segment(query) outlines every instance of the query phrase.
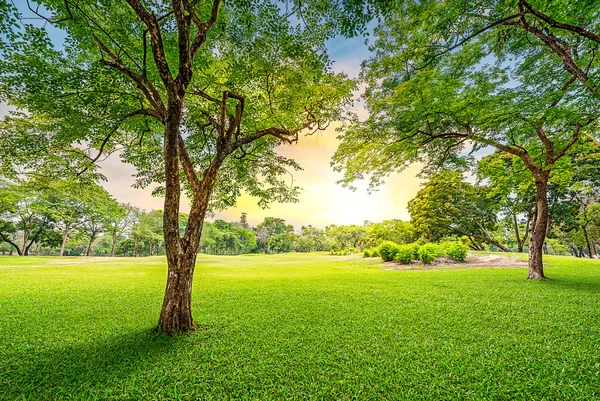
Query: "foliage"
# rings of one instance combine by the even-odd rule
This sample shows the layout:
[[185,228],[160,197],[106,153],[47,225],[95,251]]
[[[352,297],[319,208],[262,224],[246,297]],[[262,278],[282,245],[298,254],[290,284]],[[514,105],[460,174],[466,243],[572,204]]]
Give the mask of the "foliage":
[[439,241],[444,237],[452,235],[465,236],[469,238],[470,246],[477,250],[481,250],[481,243],[486,243],[504,250],[508,249],[493,235],[497,227],[498,202],[493,193],[485,186],[471,184],[465,181],[461,172],[443,171],[432,177],[409,203],[408,208],[411,215],[411,221],[416,232],[427,240],[432,241]]
[[257,250],[256,236],[253,231],[240,227],[233,223],[229,223],[222,220],[217,220],[213,223],[204,222],[203,234],[200,245],[200,250],[205,253],[220,255],[234,255],[251,253]]
[[325,231],[327,235],[333,242],[333,248],[338,249],[354,248],[359,249],[364,249],[367,243],[367,228],[363,226],[353,225],[345,225],[343,226],[331,225],[326,227]]
[[460,243],[452,242],[450,243],[445,243],[441,244],[443,251],[443,255],[447,256],[455,261],[460,262],[465,262],[466,260],[468,248],[466,245]]
[[443,255],[443,250],[441,246],[436,244],[428,243],[421,246],[420,247],[418,252],[419,260],[425,264],[429,264],[439,257]]
[[370,223],[366,224],[367,236],[367,243],[369,247],[377,247],[382,241],[391,241],[400,244],[405,244],[413,242],[416,238],[416,234],[413,226],[411,222],[407,222],[395,219],[393,220],[387,220],[377,223]]
[[269,253],[281,253],[290,252],[294,250],[294,245],[297,239],[296,235],[292,233],[283,233],[270,237],[267,242]]
[[363,252],[363,257],[368,258],[372,256],[371,251],[370,249],[365,249]]
[[408,244],[403,244],[405,245],[400,245],[396,254],[394,258],[395,261],[404,264],[410,264],[415,259],[414,256],[414,248],[412,245]]
[[386,241],[382,243],[381,243],[379,247],[378,248],[378,253],[384,261],[393,261],[395,256],[399,249],[398,245],[390,241]]

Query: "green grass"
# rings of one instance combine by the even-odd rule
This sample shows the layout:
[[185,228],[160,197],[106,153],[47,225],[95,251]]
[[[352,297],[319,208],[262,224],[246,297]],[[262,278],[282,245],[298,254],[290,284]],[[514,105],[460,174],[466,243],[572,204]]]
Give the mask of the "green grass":
[[525,269],[493,269],[402,271],[384,270],[373,260],[318,255],[290,254],[281,256],[199,257],[194,286],[194,315],[202,330],[193,334],[171,338],[151,332],[158,318],[167,271],[163,257],[133,259],[0,257],[0,400],[89,399],[140,400],[251,399],[512,399],[600,399],[600,261],[548,256],[547,275],[552,279],[544,282],[527,281]]

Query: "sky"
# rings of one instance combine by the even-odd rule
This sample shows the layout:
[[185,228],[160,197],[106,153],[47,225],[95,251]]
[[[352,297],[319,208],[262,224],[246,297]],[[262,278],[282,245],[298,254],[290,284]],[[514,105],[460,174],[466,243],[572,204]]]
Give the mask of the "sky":
[[[261,209],[257,204],[257,200],[245,194],[239,198],[236,206],[217,213],[207,220],[222,219],[229,221],[237,221],[243,211],[247,214],[249,223],[256,226],[266,217],[278,217],[284,219],[298,229],[303,225],[311,225],[322,228],[328,225],[362,224],[367,220],[375,222],[391,219],[410,220],[406,203],[416,195],[422,181],[416,177],[420,170],[418,165],[411,166],[401,173],[392,175],[378,191],[368,194],[366,183],[357,183],[358,190],[352,191],[336,183],[342,175],[334,172],[330,165],[330,160],[339,143],[337,136],[341,134],[335,130],[341,124],[331,124],[328,129],[312,136],[301,136],[298,144],[281,146],[276,150],[279,154],[297,160],[304,170],[294,173],[293,184],[302,188],[298,203],[273,204],[267,209]],[[119,202],[128,203],[146,210],[163,208],[163,199],[151,195],[152,189],[133,189],[135,167],[121,162],[117,155],[113,155],[99,165],[100,171],[108,180],[101,185]],[[335,72],[345,72],[350,78],[356,78],[360,71],[360,63],[370,55],[363,37],[349,39],[340,37],[330,40],[327,45],[330,57],[334,61],[333,68]],[[354,110],[362,119],[367,116],[366,110],[357,102]],[[182,199],[181,211],[185,212],[190,209],[187,200]],[[0,104],[0,117],[7,112],[6,104]]]

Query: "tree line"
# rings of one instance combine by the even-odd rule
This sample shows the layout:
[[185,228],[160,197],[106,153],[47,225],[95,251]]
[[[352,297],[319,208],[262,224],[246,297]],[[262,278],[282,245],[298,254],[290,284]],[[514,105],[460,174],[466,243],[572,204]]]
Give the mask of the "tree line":
[[[141,256],[164,255],[166,251],[163,235],[163,212],[155,210],[146,211],[128,204],[118,203],[103,187],[93,183],[82,184],[76,181],[54,179],[49,181],[0,182],[0,252],[11,255],[104,256]],[[254,253],[275,254],[289,252],[339,251],[351,249],[361,250],[367,247],[374,247],[383,241],[409,242],[414,238],[410,223],[397,220],[390,220],[379,223],[366,222],[362,225],[331,225],[322,230],[311,225],[303,226],[297,231],[282,218],[268,217],[254,228],[249,225],[246,213],[242,213],[239,221],[231,222],[220,220],[204,223],[199,252],[218,255],[234,255]],[[185,232],[188,215],[181,212],[179,232]]]

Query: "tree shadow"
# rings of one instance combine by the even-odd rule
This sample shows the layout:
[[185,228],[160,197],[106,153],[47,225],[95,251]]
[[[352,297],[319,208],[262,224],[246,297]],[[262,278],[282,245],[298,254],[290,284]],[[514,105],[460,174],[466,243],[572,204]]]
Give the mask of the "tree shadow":
[[40,400],[49,399],[96,398],[101,395],[103,390],[125,380],[139,370],[152,365],[169,353],[175,352],[183,342],[184,336],[169,337],[149,329],[115,337],[102,339],[97,342],[74,344],[36,351],[21,351],[8,354],[8,358],[0,363],[0,400],[19,400],[23,399]]
[[571,279],[567,279],[560,277],[558,278],[550,277],[550,279],[544,282],[545,285],[558,290],[566,290],[579,292],[583,292],[591,294],[596,294],[600,293],[600,280],[596,277],[578,277],[575,280]]

